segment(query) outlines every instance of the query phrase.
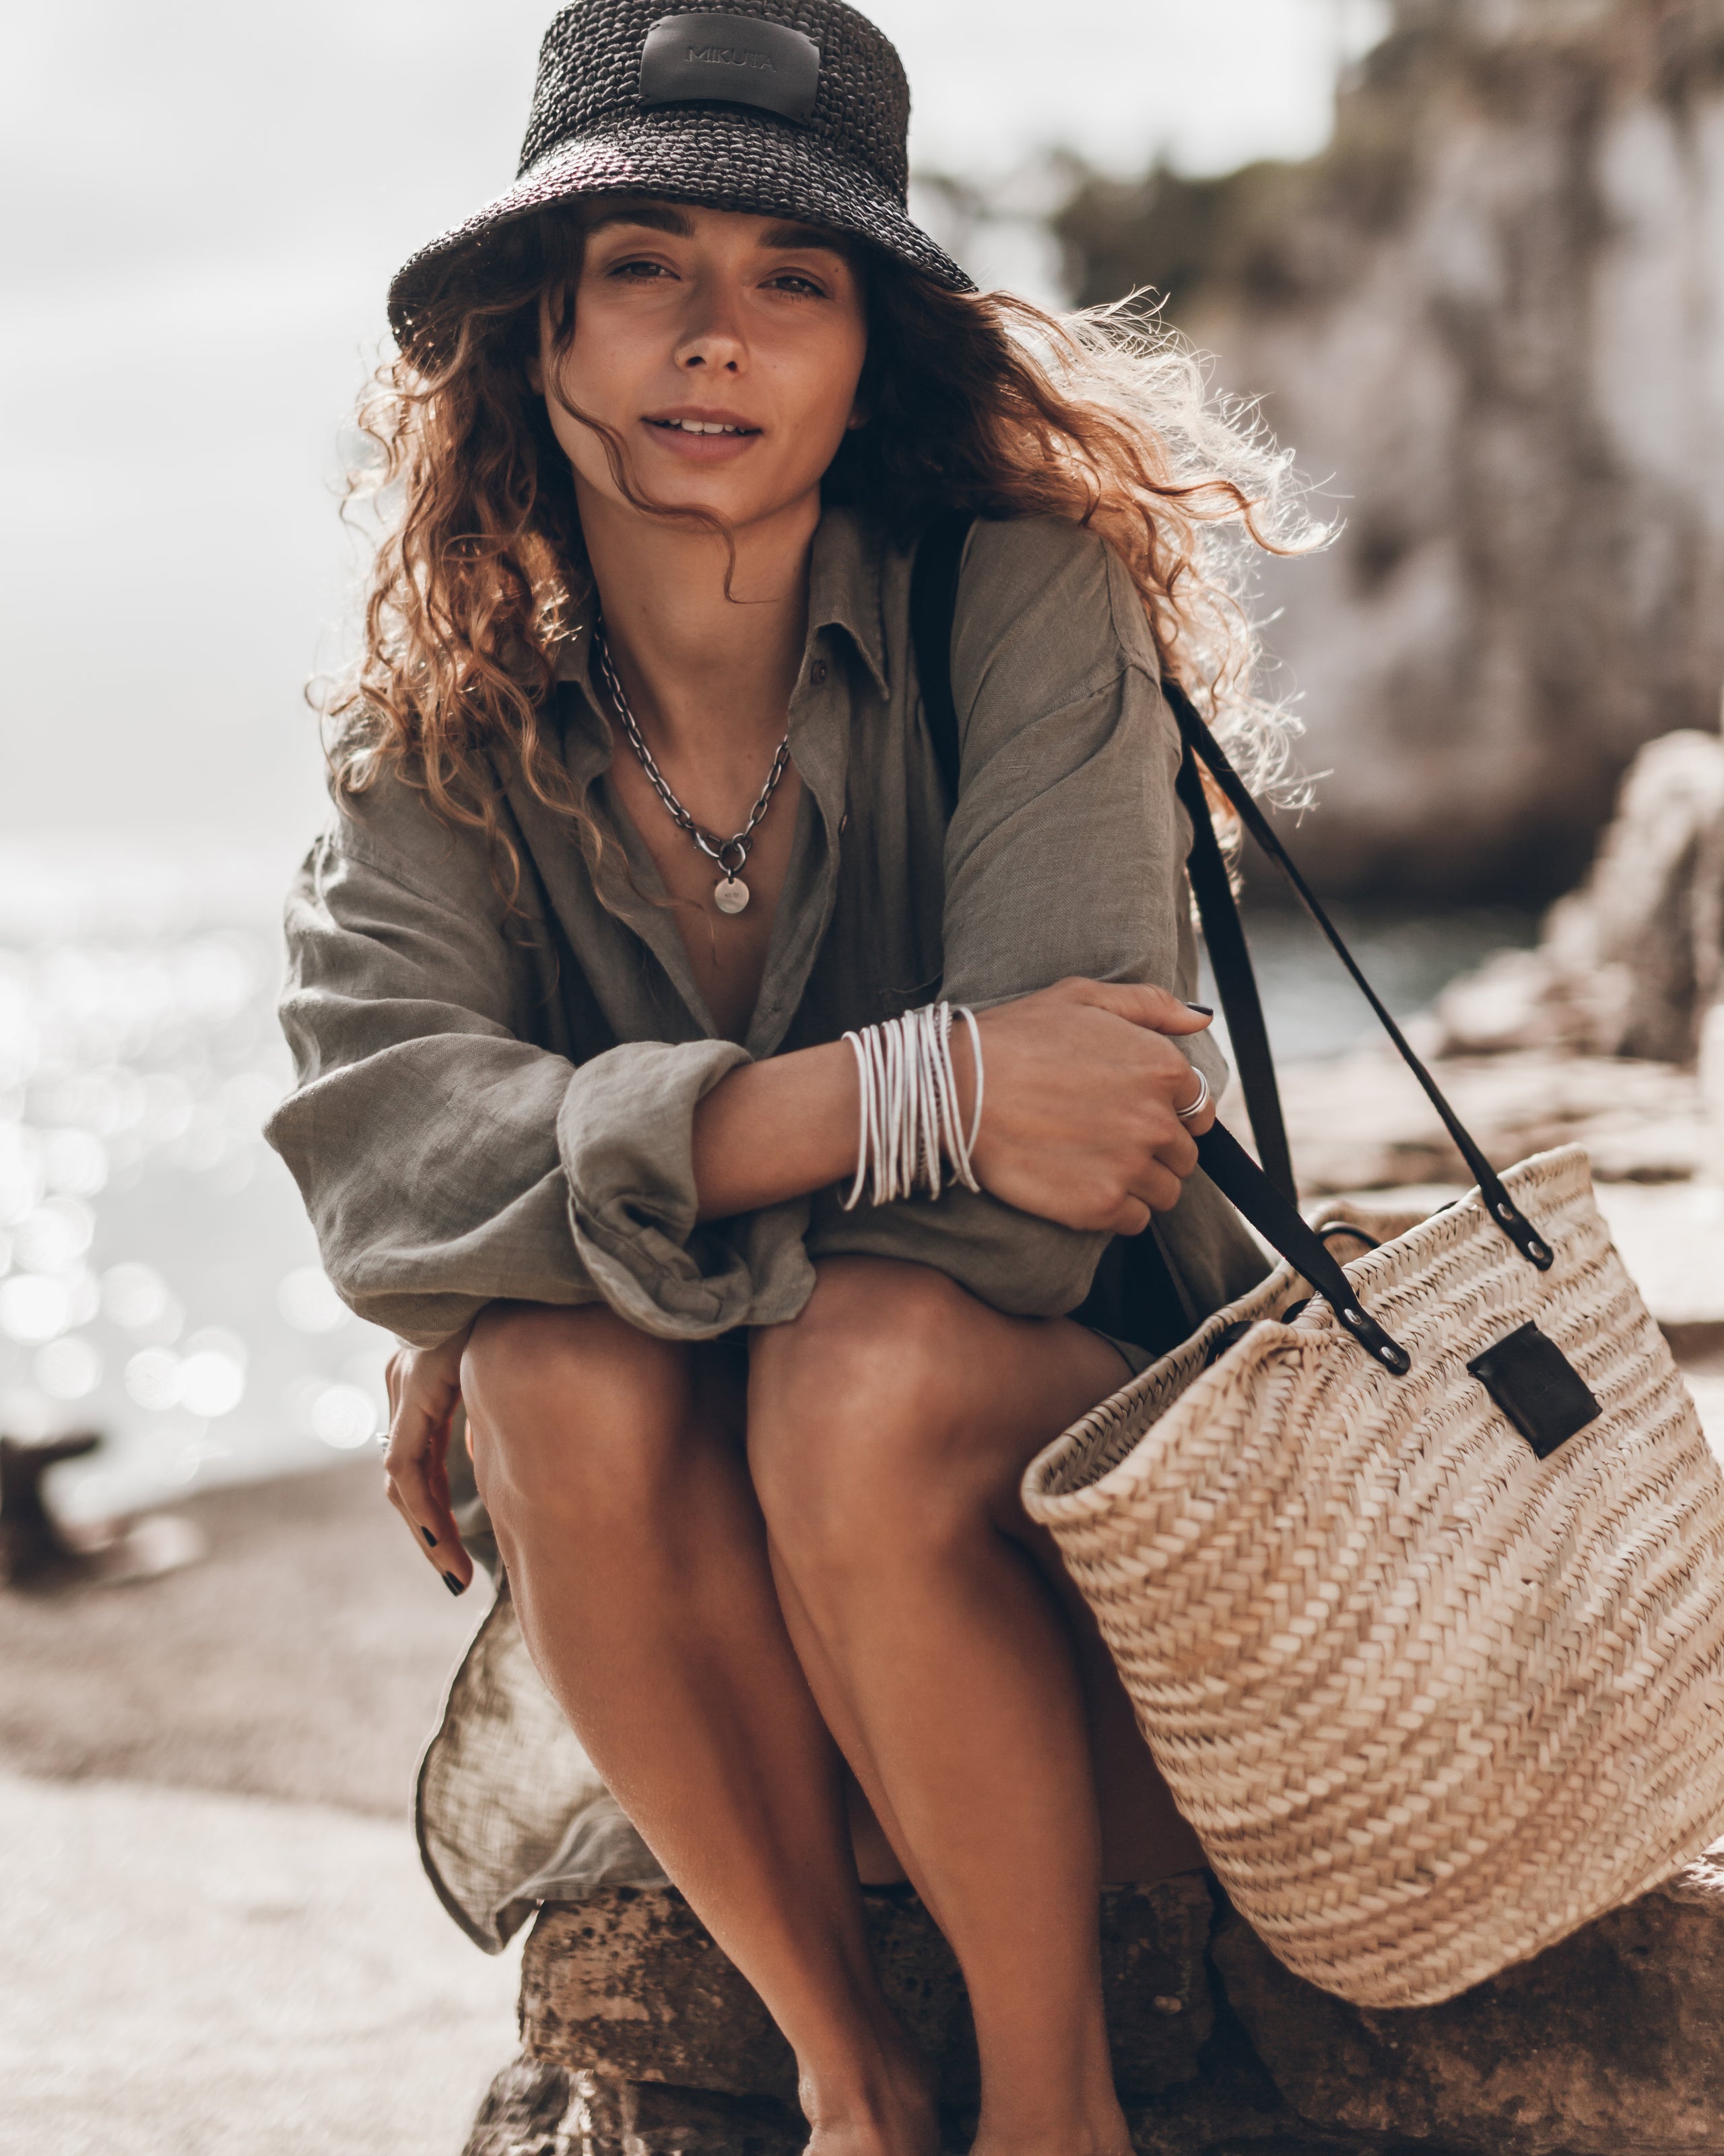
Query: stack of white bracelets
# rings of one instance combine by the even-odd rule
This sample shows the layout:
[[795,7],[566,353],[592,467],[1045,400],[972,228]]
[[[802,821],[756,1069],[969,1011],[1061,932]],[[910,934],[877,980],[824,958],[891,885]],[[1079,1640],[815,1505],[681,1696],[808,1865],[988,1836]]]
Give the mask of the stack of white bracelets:
[[[937,1199],[947,1166],[953,1179],[973,1193],[981,1189],[970,1161],[980,1126],[984,1096],[980,1031],[972,1010],[942,1001],[844,1036],[852,1047],[858,1065],[860,1098],[859,1156],[855,1179],[844,1207],[853,1209],[871,1183],[871,1201],[875,1206],[911,1196],[919,1187]],[[964,1129],[950,1045],[956,1014],[970,1029],[976,1096],[967,1132]]]

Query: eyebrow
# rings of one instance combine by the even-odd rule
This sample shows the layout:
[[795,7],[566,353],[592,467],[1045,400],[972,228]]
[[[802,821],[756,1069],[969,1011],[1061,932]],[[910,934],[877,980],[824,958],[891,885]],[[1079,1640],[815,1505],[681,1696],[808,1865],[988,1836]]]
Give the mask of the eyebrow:
[[[695,224],[687,212],[671,203],[649,201],[618,203],[598,213],[587,227],[589,235],[611,226],[630,225],[667,232],[677,237],[691,238]],[[849,259],[849,251],[841,236],[813,224],[784,221],[770,226],[762,236],[762,244],[770,250],[788,251],[817,249]]]
[[841,237],[820,227],[804,223],[785,223],[771,226],[763,236],[763,244],[771,249],[793,250],[815,249],[848,258],[849,250]]
[[685,212],[671,204],[653,202],[618,204],[596,215],[587,228],[591,234],[611,225],[625,224],[663,230],[681,237],[692,237],[694,229],[692,220]]

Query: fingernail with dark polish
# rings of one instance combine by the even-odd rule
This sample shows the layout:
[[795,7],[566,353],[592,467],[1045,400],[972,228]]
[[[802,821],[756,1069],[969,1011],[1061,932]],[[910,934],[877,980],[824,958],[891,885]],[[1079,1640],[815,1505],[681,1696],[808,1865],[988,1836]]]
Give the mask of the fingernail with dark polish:
[[437,1538],[428,1528],[422,1526],[420,1531],[427,1545],[433,1548],[436,1547]]
[[459,1597],[465,1592],[465,1585],[452,1573],[446,1572],[442,1575],[447,1587],[452,1594]]
[[1188,1004],[1187,1007],[1197,1014],[1208,1017],[1213,1017],[1213,1008],[1194,1002]]

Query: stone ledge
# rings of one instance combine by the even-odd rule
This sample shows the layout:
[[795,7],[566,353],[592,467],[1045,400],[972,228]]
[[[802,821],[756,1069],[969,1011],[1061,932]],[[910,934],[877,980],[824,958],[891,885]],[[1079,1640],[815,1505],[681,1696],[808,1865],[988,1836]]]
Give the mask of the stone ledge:
[[[538,1917],[522,1957],[522,2045],[529,2057],[629,2080],[793,2102],[796,2077],[790,2052],[756,1995],[673,1889],[616,1887],[580,1904],[548,1906]],[[1204,1957],[1214,1912],[1207,1884],[1193,1875],[1154,1887],[1113,1889],[1104,1897],[1103,1962],[1111,1999],[1116,2076],[1131,2097],[1150,2097],[1198,2073],[1199,2050],[1213,2025],[1213,1995]],[[977,2081],[973,2035],[958,1969],[944,1940],[908,1890],[885,1889],[865,1895],[870,1938],[886,1994],[905,2025],[939,2070],[942,2102],[959,2108],[974,2102]]]
[[[1285,1971],[1204,1878],[1191,1876],[1104,1897],[1104,1964],[1116,2071],[1139,2156],[1724,2156],[1724,1845],[1720,1853],[1519,1968],[1439,2008],[1374,2012],[1352,2008]],[[541,1912],[523,1958],[522,2059],[498,2077],[465,2156],[795,2156],[804,2143],[788,2053],[752,1993],[672,1890],[624,1888]],[[870,1930],[888,1996],[938,2068],[950,2147],[966,2145],[976,2097],[974,2046],[961,1984],[949,1952],[912,1896],[885,1890],[868,1895]]]
[[1388,2011],[1357,2010],[1291,1975],[1231,1910],[1219,1923],[1209,1955],[1229,2000],[1280,2092],[1303,2118],[1358,2135],[1371,2149],[1393,2140],[1489,2156],[1716,2156],[1724,2148],[1724,1870],[1707,1861],[1516,1969],[1437,2007]]

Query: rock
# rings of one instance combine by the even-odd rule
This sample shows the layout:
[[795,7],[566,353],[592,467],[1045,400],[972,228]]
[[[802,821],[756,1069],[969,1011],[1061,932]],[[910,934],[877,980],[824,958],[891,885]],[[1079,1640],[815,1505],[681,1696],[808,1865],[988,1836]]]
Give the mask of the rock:
[[[1438,1081],[1493,1165],[1507,1167],[1536,1152],[1575,1142],[1587,1145],[1598,1181],[1680,1182],[1706,1172],[1716,1142],[1695,1074],[1670,1065],[1529,1050],[1513,1054],[1438,1060],[1432,1066]],[[1313,1197],[1337,1192],[1470,1181],[1434,1111],[1405,1067],[1385,1047],[1325,1061],[1283,1066],[1281,1091],[1294,1161],[1302,1191]],[[1237,1131],[1246,1127],[1236,1087],[1224,1103],[1224,1115]]]
[[1573,1051],[1584,1034],[1584,1019],[1566,993],[1567,979],[1546,947],[1500,950],[1471,972],[1450,983],[1437,999],[1433,1050],[1437,1055],[1458,1056],[1529,1050]]
[[1713,1142],[1708,1164],[1713,1178],[1724,1184],[1724,1000],[1714,1004],[1701,1021],[1697,1060],[1697,1077],[1703,1111]]
[[[1203,1877],[1104,1896],[1104,1970],[1116,2068],[1139,2156],[1715,2156],[1724,2148],[1724,1844],[1665,1886],[1464,1996],[1429,2010],[1359,2010],[1291,1975]],[[523,1960],[523,2057],[499,2076],[466,2146],[470,2156],[795,2156],[805,2140],[785,2050],[745,1985],[672,1889],[624,1888],[541,1912]],[[967,2015],[950,1956],[911,1896],[890,1889],[868,1895],[871,1941],[888,1996],[940,2067],[949,2147],[965,2146],[977,2093]]]
[[1696,1059],[1706,1018],[1724,985],[1724,738],[1696,732],[1677,732],[1643,748],[1629,771],[1587,882],[1552,909],[1537,951],[1500,953],[1478,971],[1450,985],[1436,1004],[1443,1055],[1537,1048],[1689,1064]]
[[1681,1360],[1713,1356],[1724,1342],[1724,1188],[1709,1181],[1682,1185],[1601,1184],[1597,1195],[1613,1239],[1651,1312],[1657,1317]]
[[790,2051],[757,1997],[674,1889],[619,1887],[574,1904],[550,1904],[539,1914],[523,1953],[521,2020],[523,2047],[532,2058],[629,2080],[649,2080],[729,2094],[794,2100],[796,2081]]
[[1366,2136],[1366,2146],[1464,2151],[1467,2156],[1715,2156],[1724,2145],[1724,1871],[1705,1862],[1516,1969],[1436,2008],[1382,2012],[1357,2010],[1293,1976],[1231,1912],[1219,1928],[1211,1953],[1229,2000],[1281,2093],[1303,2118],[1322,2128]]
[[1712,726],[1724,670],[1724,439],[1713,414],[1724,362],[1724,256],[1713,239],[1724,204],[1720,0],[1393,0],[1391,31],[1339,99],[1335,141],[1319,159],[1193,182],[1157,172],[1137,187],[1092,180],[1056,219],[1082,301],[1109,300],[1142,282],[1172,293],[1172,319],[1215,359],[1218,380],[1264,408],[1347,521],[1330,552],[1266,569],[1263,612],[1309,728],[1301,762],[1323,777],[1296,840],[1301,865],[1324,886],[1473,900],[1489,891],[1549,897],[1578,877],[1634,750],[1672,728]]
[[[617,2078],[793,2104],[796,2079],[791,2054],[755,1994],[674,1889],[619,1887],[577,1903],[546,1906],[524,1949],[521,2000],[522,2045],[535,2061]],[[1102,1947],[1116,2079],[1123,2093],[1141,2100],[1194,2076],[1214,2016],[1204,1957],[1213,1910],[1204,1881],[1188,1876],[1151,1887],[1111,1889],[1103,1898]],[[870,1938],[886,1993],[903,2023],[938,2069],[942,2103],[961,2110],[976,2100],[974,2039],[958,1969],[941,1935],[907,1890],[875,1889],[865,1896]]]
[[694,2089],[633,2082],[590,2071],[574,2071],[524,2056],[499,2074],[480,2112],[462,2156],[798,2156],[808,2138],[800,2112],[771,2099],[733,2097]]
[[[790,2057],[754,1996],[673,1890],[622,1887],[578,1905],[547,1906],[526,1942],[522,1974],[523,2057],[499,2076],[475,2127],[467,2156],[795,2156],[807,2138],[794,2096]],[[1217,1905],[1208,1880],[1191,1875],[1152,1887],[1111,1889],[1102,1897],[1102,1961],[1116,2079],[1142,2156],[1335,2156],[1357,2144],[1308,2131],[1287,2104],[1232,2020],[1219,2027],[1206,1955]],[[951,1953],[911,1895],[890,1888],[867,1893],[870,1940],[886,1993],[906,2025],[939,2067],[948,2147],[966,2147],[973,2128],[977,2066],[967,2004]]]
[[563,2137],[564,2123],[576,2099],[570,2072],[560,2066],[523,2056],[500,2072],[483,2101],[462,2156],[562,2156],[568,2143]]

